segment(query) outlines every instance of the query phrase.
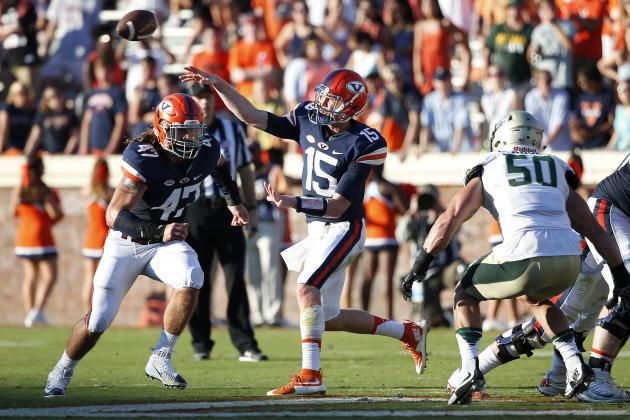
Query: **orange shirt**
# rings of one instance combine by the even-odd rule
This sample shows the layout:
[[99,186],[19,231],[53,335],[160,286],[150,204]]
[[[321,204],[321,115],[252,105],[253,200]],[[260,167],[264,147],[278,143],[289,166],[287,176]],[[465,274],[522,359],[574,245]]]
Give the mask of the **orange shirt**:
[[[272,43],[268,41],[261,41],[251,44],[241,40],[233,45],[229,52],[228,69],[231,73],[235,68],[240,68],[246,70],[251,70],[258,69],[264,66],[278,67],[278,63],[276,58],[275,51]],[[247,97],[251,97],[253,90],[253,80],[245,80],[235,85],[238,92]]]
[[378,184],[375,182],[370,182],[366,189],[366,200],[364,204],[365,211],[366,231],[366,245],[379,245],[396,244],[395,233],[397,212],[393,203],[390,199],[382,195],[378,189]]
[[[263,22],[268,39],[274,41],[288,20],[280,17],[277,11],[278,3],[282,3],[278,0],[252,0],[251,5],[253,9],[261,9],[262,11]],[[288,5],[284,6],[288,8]]]
[[[221,50],[213,52],[202,51],[195,54],[192,59],[192,65],[205,71],[219,76],[229,82],[228,60],[229,54],[225,51]],[[218,110],[225,109],[225,105],[219,95],[215,95],[215,109]]]
[[103,248],[109,228],[106,222],[105,214],[108,203],[104,200],[91,198],[87,203],[87,228],[85,234],[83,247],[85,255],[87,249],[91,251],[97,250],[99,251]]
[[43,206],[38,204],[27,204],[19,203],[16,209],[16,216],[18,220],[15,245],[17,256],[33,256],[44,255],[56,251],[52,231],[53,222]]
[[[570,20],[570,17],[576,15],[582,18],[599,20],[602,24],[606,14],[607,0],[556,0],[556,4],[559,10],[560,18]],[[602,56],[602,43],[601,41],[602,27],[601,23],[595,30],[586,30],[577,25],[577,32],[574,41],[574,46],[573,53],[576,58],[599,60]]]

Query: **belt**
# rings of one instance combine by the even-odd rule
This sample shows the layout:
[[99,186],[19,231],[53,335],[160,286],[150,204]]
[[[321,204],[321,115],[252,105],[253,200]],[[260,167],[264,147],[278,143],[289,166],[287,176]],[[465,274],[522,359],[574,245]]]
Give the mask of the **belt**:
[[143,245],[147,245],[151,243],[149,240],[141,239],[143,238],[138,238],[130,237],[129,235],[125,234],[121,234],[121,238],[139,244]]

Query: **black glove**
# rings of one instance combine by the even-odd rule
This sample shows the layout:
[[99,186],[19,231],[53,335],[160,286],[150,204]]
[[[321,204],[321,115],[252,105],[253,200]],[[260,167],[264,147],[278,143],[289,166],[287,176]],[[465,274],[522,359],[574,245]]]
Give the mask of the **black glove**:
[[623,263],[611,268],[611,272],[613,277],[614,285],[613,293],[611,299],[606,303],[606,307],[610,309],[619,303],[623,307],[630,308],[630,275],[626,269]]
[[426,276],[426,272],[420,273],[416,273],[411,271],[401,278],[401,286],[400,284],[401,291],[405,300],[411,299],[411,295],[412,291],[413,283],[417,281],[422,282]]
[[417,281],[422,282],[424,279],[429,266],[435,257],[427,252],[424,248],[421,248],[419,255],[418,255],[410,272],[401,279],[401,291],[405,300],[409,300],[411,297],[412,284]]

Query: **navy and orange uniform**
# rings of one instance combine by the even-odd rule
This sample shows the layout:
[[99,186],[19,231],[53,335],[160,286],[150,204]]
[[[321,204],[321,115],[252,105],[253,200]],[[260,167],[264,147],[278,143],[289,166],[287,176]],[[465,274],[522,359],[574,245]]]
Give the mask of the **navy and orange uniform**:
[[163,224],[182,221],[185,208],[200,196],[202,182],[216,167],[221,155],[219,143],[213,138],[208,135],[196,158],[183,160],[181,164],[174,164],[168,157],[161,147],[143,143],[132,143],[123,151],[122,170],[124,175],[133,180],[146,183],[148,187],[141,200],[135,208],[131,209],[132,213],[141,219]]
[[[15,252],[16,256],[24,258],[35,259],[49,258],[57,255],[57,250],[52,232],[52,228],[56,221],[52,220],[45,208],[43,203],[19,203],[16,208],[15,215],[18,221],[15,244]],[[59,195],[53,190],[54,199],[59,201]]]
[[[630,192],[628,188],[630,184],[630,155],[629,153],[618,167],[613,173],[602,180],[598,185],[593,195],[598,201],[596,208],[593,212],[602,226],[605,227],[606,223],[601,223],[610,212],[610,206],[613,205],[623,212],[626,216],[630,217]],[[606,230],[610,231],[608,226]]]
[[107,235],[109,229],[106,222],[106,211],[108,204],[107,200],[91,196],[86,201],[87,227],[84,238],[82,253],[84,257],[88,258],[101,259],[103,248]]
[[303,151],[304,161],[302,179],[304,196],[330,198],[336,192],[352,203],[340,218],[332,220],[326,217],[307,216],[307,221],[319,220],[328,222],[333,221],[337,222],[361,219],[365,217],[363,202],[366,181],[372,166],[383,165],[387,152],[387,143],[379,132],[358,121],[354,120],[348,129],[338,134],[328,133],[326,126],[313,123],[309,118],[309,112],[314,112],[314,107],[310,101],[299,104],[284,118],[270,118],[265,131],[279,137],[298,141]]

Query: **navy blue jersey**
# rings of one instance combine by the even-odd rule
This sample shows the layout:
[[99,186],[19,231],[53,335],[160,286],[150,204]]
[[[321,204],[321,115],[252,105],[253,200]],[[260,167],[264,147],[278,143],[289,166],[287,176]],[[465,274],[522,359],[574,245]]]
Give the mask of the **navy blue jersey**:
[[366,181],[372,167],[383,164],[387,153],[386,141],[379,132],[357,121],[353,122],[345,132],[333,135],[326,126],[316,124],[310,121],[308,114],[312,109],[312,102],[302,102],[283,118],[269,117],[266,131],[279,137],[292,139],[298,141],[303,151],[304,162],[302,176],[302,184],[304,195],[312,197],[321,197],[330,198],[336,192],[352,203],[341,217],[337,219],[322,217],[308,216],[307,221],[315,220],[330,221],[344,221],[360,219],[364,217],[363,201]]
[[181,164],[175,164],[165,155],[166,151],[158,150],[160,146],[142,143],[133,143],[126,147],[123,153],[122,169],[125,176],[146,183],[148,187],[139,204],[130,211],[140,218],[161,224],[179,222],[184,217],[184,209],[200,196],[200,186],[203,181],[216,167],[221,155],[218,142],[212,138],[208,138],[195,159],[184,160]]
[[608,200],[610,202],[630,217],[630,190],[628,187],[630,184],[630,155],[627,155],[615,172],[603,179],[598,185],[593,195],[594,197]]

